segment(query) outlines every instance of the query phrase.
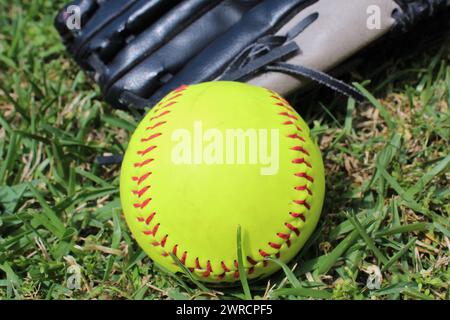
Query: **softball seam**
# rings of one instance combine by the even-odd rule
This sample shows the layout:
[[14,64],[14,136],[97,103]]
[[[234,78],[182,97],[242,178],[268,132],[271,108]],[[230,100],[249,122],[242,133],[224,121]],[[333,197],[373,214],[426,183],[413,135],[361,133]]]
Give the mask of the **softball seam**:
[[[252,274],[257,264],[262,263],[263,267],[267,267],[268,263],[266,258],[272,256],[280,258],[283,245],[292,246],[291,239],[294,234],[299,238],[302,230],[295,226],[297,219],[306,222],[306,215],[312,207],[308,200],[294,199],[293,204],[304,208],[306,212],[289,212],[291,219],[284,223],[285,230],[278,232],[276,236],[281,242],[268,242],[268,247],[277,250],[274,254],[267,253],[268,250],[258,249],[260,259],[247,256],[247,261],[253,266],[245,268],[248,275]],[[299,144],[289,149],[297,153],[293,159],[292,164],[304,164],[308,169],[312,169],[312,165],[309,159],[310,154],[303,144],[305,140],[302,136],[302,130],[297,123],[298,119],[289,103],[275,92],[268,90],[275,106],[282,108],[278,115],[286,119],[282,125],[295,127],[295,132],[287,135],[288,139],[298,140]],[[149,136],[141,139],[141,144],[153,141],[162,135],[162,132],[151,132],[167,124],[165,117],[171,113],[170,107],[176,106],[188,86],[181,86],[165,99],[155,106],[155,116],[150,118],[150,122],[158,121],[154,124],[150,124],[145,130],[150,132]],[[148,216],[137,216],[137,221],[144,225],[144,234],[152,238],[151,246],[163,248],[162,256],[169,257],[170,250],[185,266],[188,252],[179,249],[179,244],[175,244],[169,251],[165,249],[169,235],[165,234],[158,242],[157,235],[161,223],[153,224],[157,213],[152,211]],[[132,190],[133,195],[143,200],[133,204],[134,209],[146,210],[152,201],[151,197],[144,197],[151,188],[151,184],[145,184],[152,174],[150,170],[141,176],[133,176],[132,180],[136,185],[136,189]],[[311,184],[314,183],[314,179],[307,171],[294,172],[295,177],[305,180],[303,184],[294,186],[294,191],[300,191],[312,196]],[[214,272],[209,259],[206,263],[201,263],[199,257],[195,257],[195,266],[186,267],[192,272],[199,272],[205,278],[210,278]],[[216,276],[219,281],[229,273],[233,272],[234,278],[239,279],[238,262],[234,259],[232,267],[221,261],[222,273]],[[136,152],[139,156],[143,157],[153,153],[158,148],[156,144]],[[155,159],[151,157],[140,162],[133,163],[135,168],[143,168],[152,163]]]

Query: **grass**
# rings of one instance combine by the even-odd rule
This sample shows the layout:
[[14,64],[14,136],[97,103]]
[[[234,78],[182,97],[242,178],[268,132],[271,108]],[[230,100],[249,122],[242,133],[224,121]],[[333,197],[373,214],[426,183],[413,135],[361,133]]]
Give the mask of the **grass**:
[[327,194],[323,216],[316,231],[296,259],[288,265],[281,264],[283,271],[262,282],[231,288],[207,288],[190,280],[188,275],[173,276],[153,265],[132,239],[121,215],[118,190],[118,166],[101,167],[94,162],[97,154],[123,152],[136,123],[128,113],[113,110],[101,101],[98,90],[69,59],[52,25],[53,17],[64,1],[36,0],[13,0],[0,2],[0,299],[211,299],[425,299],[449,300],[450,262],[449,175],[450,33],[444,34],[427,42],[406,42],[406,48],[370,52],[367,64],[357,67],[349,80],[363,84],[370,103],[359,105],[326,95],[322,89],[294,98],[295,106],[310,125],[321,146],[327,171]]

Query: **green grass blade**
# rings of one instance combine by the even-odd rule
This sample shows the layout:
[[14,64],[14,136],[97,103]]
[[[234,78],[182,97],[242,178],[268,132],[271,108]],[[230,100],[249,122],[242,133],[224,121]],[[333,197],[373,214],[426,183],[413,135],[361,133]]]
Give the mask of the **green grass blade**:
[[445,170],[448,170],[449,165],[450,161],[450,154],[449,154],[429,171],[422,176],[416,183],[414,186],[410,188],[406,191],[405,196],[410,199],[411,198],[419,192],[423,190],[424,190],[425,186],[435,177]]
[[33,193],[34,196],[38,201],[42,208],[43,212],[43,213],[48,220],[51,224],[51,226],[47,225],[47,227],[51,227],[51,230],[60,238],[64,235],[65,231],[65,227],[63,223],[59,218],[56,213],[52,210],[38,190],[30,183],[28,186],[29,190]]
[[319,274],[327,274],[329,271],[335,264],[338,260],[346,251],[351,245],[353,245],[360,236],[357,230],[354,230],[343,240],[339,243],[333,251],[329,254],[320,259],[317,270]]
[[172,253],[169,253],[172,258],[177,265],[182,271],[190,280],[193,283],[201,290],[204,292],[209,292],[211,291],[207,288],[195,278],[188,268],[179,260],[177,256]]
[[354,226],[357,231],[366,243],[366,244],[369,248],[371,250],[381,263],[385,264],[389,261],[388,260],[383,254],[376,246],[374,242],[360,223],[356,217],[351,214],[347,213],[345,213],[346,216],[349,220]]
[[383,177],[402,199],[405,205],[406,205],[415,211],[428,215],[430,214],[428,210],[424,208],[411,197],[410,197],[393,177],[383,168],[379,166],[377,166],[378,169]]
[[279,265],[285,273],[286,277],[291,285],[295,288],[299,288],[301,287],[301,283],[300,282],[289,267],[284,263],[278,259],[270,257],[271,258],[267,258],[267,260],[271,261]]
[[421,293],[418,291],[412,288],[408,288],[404,290],[403,291],[402,293],[416,300],[434,300],[432,297]]
[[271,292],[271,296],[276,296],[274,297],[283,296],[288,296],[288,295],[304,297],[308,298],[325,299],[331,299],[333,294],[327,291],[323,290],[312,289],[299,287],[300,288],[288,288],[278,289]]
[[409,224],[391,228],[386,230],[382,230],[375,233],[374,236],[375,238],[386,236],[405,233],[413,232],[418,231],[425,231],[430,228],[430,224],[428,223],[412,223],[414,224]]
[[0,170],[0,185],[1,185],[5,184],[8,170],[10,169],[13,163],[15,157],[17,153],[16,150],[17,135],[14,131],[10,136],[10,140],[7,152],[6,159],[1,163]]
[[7,295],[9,298],[16,297],[20,297],[20,293],[19,292],[21,288],[22,282],[21,280],[13,270],[8,262],[4,262],[3,264],[0,264],[0,270],[4,270],[3,271],[6,275]]
[[383,105],[366,89],[360,84],[358,83],[353,83],[353,84],[370,102],[373,106],[379,110],[380,114],[383,118],[387,125],[391,131],[395,131],[395,125],[392,120],[392,116],[391,116]]
[[[111,247],[112,249],[116,249],[119,247],[121,238],[122,238],[122,232],[120,224],[120,210],[117,208],[112,210],[113,226],[113,231]],[[107,263],[104,274],[103,279],[104,280],[108,279],[114,263],[117,259],[117,257],[113,255],[110,255],[110,256]]]
[[389,270],[391,266],[403,256],[416,242],[417,238],[414,237],[398,252],[391,258],[389,260],[383,267],[381,270],[381,272],[383,272]]
[[344,128],[344,132],[348,135],[350,135],[352,131],[353,119],[353,113],[356,105],[356,101],[353,99],[348,99],[347,108],[345,119]]
[[238,267],[240,279],[244,293],[244,296],[246,300],[252,300],[252,297],[247,277],[247,273],[244,266],[243,254],[242,243],[242,232],[241,227],[239,224],[237,227],[237,255]]

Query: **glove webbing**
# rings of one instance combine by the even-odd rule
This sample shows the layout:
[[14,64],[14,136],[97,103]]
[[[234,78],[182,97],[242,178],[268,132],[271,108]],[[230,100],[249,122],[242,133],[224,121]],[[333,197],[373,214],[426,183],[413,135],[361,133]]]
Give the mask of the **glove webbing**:
[[365,98],[360,92],[353,87],[321,71],[303,66],[279,62],[286,59],[295,54],[298,54],[301,50],[297,43],[290,41],[302,32],[318,18],[318,13],[313,13],[299,23],[285,36],[267,36],[262,38],[247,48],[234,60],[223,74],[217,80],[230,81],[244,81],[262,71],[276,72],[280,72],[299,77],[304,77],[310,79],[328,87],[337,92],[346,96],[353,98],[358,102],[364,102]]

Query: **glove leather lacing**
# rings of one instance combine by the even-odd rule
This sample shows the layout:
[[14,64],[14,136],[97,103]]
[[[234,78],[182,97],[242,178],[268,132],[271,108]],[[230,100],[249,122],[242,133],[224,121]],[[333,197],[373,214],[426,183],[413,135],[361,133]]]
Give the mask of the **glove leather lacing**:
[[319,15],[317,12],[308,16],[301,21],[284,36],[277,36],[271,35],[263,37],[242,51],[242,53],[236,57],[225,71],[217,80],[230,81],[244,81],[252,77],[261,72],[282,72],[293,76],[307,78],[326,86],[339,93],[353,98],[359,102],[365,101],[365,97],[357,90],[353,87],[323,72],[302,66],[279,62],[301,52],[301,48],[292,40],[318,19]]

